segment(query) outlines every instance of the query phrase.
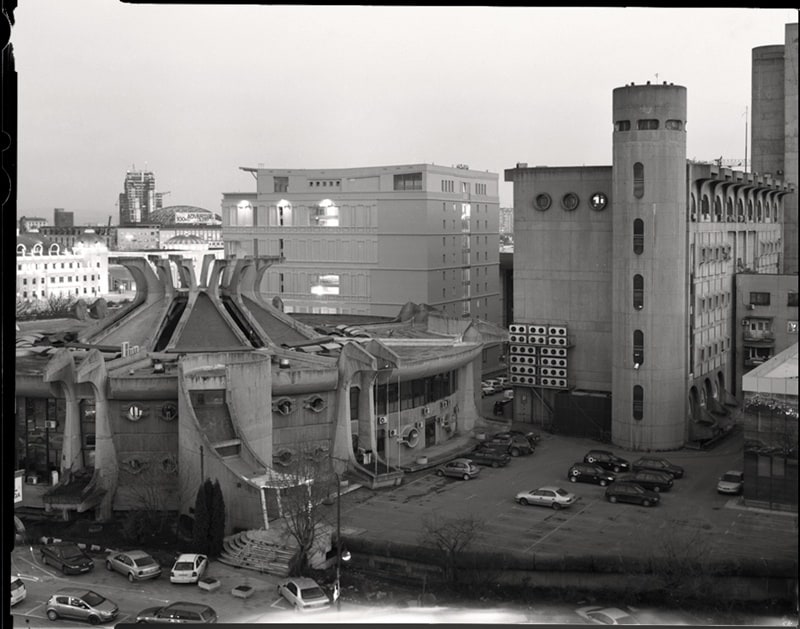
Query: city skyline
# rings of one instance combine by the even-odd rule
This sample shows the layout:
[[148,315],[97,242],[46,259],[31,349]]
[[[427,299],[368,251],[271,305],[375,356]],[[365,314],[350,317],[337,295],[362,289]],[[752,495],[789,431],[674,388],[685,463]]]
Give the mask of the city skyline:
[[[611,164],[611,90],[624,84],[667,81],[688,89],[688,158],[702,161],[745,158],[752,48],[783,43],[785,24],[798,20],[796,11],[787,9],[672,9],[471,7],[241,6],[134,5],[93,1],[75,3],[45,1],[16,8],[11,40],[18,79],[17,215],[50,216],[56,206],[75,213],[76,224],[117,222],[119,189],[131,165],[155,172],[159,192],[170,191],[169,204],[191,205],[218,212],[223,192],[253,192],[256,183],[239,166],[275,168],[331,168],[421,163],[460,164],[499,174],[501,207],[512,207],[512,191],[500,174],[517,163],[554,166]],[[223,36],[231,45],[208,45]]]

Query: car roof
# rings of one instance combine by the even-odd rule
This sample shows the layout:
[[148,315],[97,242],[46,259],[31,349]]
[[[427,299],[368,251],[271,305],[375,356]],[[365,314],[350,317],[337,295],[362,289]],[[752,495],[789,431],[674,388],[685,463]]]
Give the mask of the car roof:
[[469,458],[461,457],[460,458],[456,458],[450,461],[449,463],[461,462],[464,463],[471,463],[471,461]]
[[726,474],[743,475],[743,471],[739,470],[729,470],[724,473]]
[[93,591],[89,589],[84,587],[83,588],[75,587],[66,587],[60,589],[52,595],[69,595],[74,596],[81,597]]
[[183,553],[185,554],[180,554],[176,559],[176,561],[188,561],[196,559],[196,558],[201,556],[200,554],[196,553]]
[[210,606],[205,604],[193,602],[179,601],[175,601],[164,606],[172,609],[173,608],[180,608],[188,610],[197,611],[204,611],[208,609],[213,610]]
[[561,490],[562,489],[556,486],[543,486],[535,489],[535,491],[538,490],[548,490],[556,492]]
[[132,558],[141,558],[151,556],[146,551],[140,550],[132,550],[128,551],[122,551],[116,554],[123,554],[128,556]]
[[301,587],[306,586],[318,586],[317,582],[311,578],[305,577],[293,577],[286,582],[293,582],[297,585]]

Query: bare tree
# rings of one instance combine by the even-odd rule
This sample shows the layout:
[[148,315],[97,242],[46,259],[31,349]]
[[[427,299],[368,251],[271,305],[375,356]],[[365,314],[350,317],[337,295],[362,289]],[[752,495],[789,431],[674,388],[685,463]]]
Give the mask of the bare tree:
[[437,551],[440,559],[446,580],[453,585],[458,584],[458,559],[473,543],[481,532],[485,525],[483,521],[473,516],[448,518],[443,518],[435,514],[423,516],[422,523],[423,527],[419,542],[422,547],[431,547]]
[[310,559],[315,552],[324,551],[328,543],[327,536],[321,536],[321,531],[329,529],[326,525],[326,511],[323,506],[323,502],[327,501],[336,482],[327,451],[313,446],[299,448],[295,453],[290,463],[281,470],[284,478],[284,486],[279,492],[280,508],[286,532],[294,541],[297,547],[297,563],[293,571],[303,575],[308,569]]

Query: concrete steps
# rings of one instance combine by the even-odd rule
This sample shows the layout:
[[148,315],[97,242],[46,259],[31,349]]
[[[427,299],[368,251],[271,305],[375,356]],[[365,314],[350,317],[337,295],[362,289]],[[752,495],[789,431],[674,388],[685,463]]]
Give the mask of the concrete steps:
[[289,566],[296,553],[294,549],[285,545],[280,545],[271,540],[260,531],[242,531],[225,538],[223,542],[223,551],[218,560],[228,565],[283,577],[289,575]]

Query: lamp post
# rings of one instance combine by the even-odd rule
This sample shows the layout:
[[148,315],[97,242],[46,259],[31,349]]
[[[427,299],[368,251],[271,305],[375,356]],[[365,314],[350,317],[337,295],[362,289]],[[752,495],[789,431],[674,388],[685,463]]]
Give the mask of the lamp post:
[[341,479],[338,473],[334,472],[337,484],[337,520],[336,543],[336,573],[334,589],[336,600],[337,611],[340,609],[340,582],[341,564],[342,560],[349,561],[350,557],[349,551],[343,551],[341,544]]

